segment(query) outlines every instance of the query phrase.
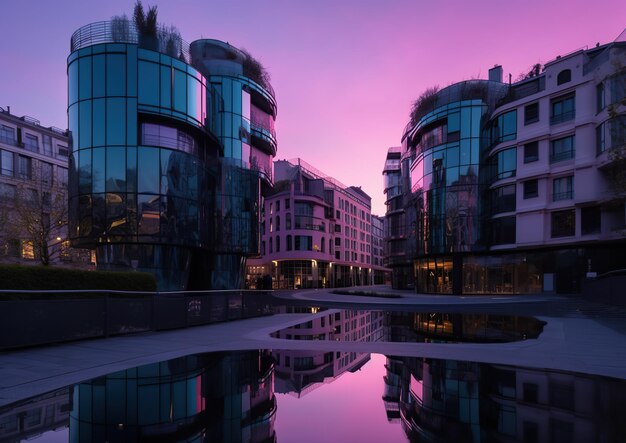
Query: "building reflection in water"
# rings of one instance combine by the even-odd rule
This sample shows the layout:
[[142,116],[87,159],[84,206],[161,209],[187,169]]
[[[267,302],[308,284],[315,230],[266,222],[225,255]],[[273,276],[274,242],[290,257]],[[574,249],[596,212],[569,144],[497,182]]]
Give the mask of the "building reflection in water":
[[[273,352],[276,364],[276,389],[278,393],[288,393],[299,397],[327,383],[332,382],[339,376],[347,371],[353,372],[357,370],[370,360],[370,355],[363,353],[336,351],[323,352],[303,350],[282,350]],[[380,341],[383,336],[383,313],[376,311],[333,310],[324,315],[316,317],[306,323],[298,324],[274,333],[272,337],[296,340],[364,341]],[[317,308],[282,307],[283,312],[317,312]]]
[[384,402],[390,422],[399,418],[410,442],[508,442],[512,441],[569,443],[574,442],[621,442],[626,434],[626,425],[619,415],[626,407],[626,382],[620,380],[576,373],[425,358],[387,357]]
[[70,417],[70,442],[186,441],[274,442],[275,438],[273,425],[276,408],[274,393],[273,359],[268,351],[246,351],[238,352],[205,354],[185,357],[118,372],[74,386],[72,390],[72,407]]
[[542,331],[545,323],[532,317],[486,314],[423,313],[405,312],[387,312],[385,320],[385,336],[387,341],[402,342],[473,342],[477,343],[508,342],[537,338]]

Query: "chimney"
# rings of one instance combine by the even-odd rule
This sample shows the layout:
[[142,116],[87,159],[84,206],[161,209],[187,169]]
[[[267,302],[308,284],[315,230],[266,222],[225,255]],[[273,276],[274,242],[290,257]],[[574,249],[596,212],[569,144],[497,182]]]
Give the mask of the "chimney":
[[488,80],[502,83],[503,75],[503,69],[501,65],[496,65],[492,68],[488,70],[489,73]]

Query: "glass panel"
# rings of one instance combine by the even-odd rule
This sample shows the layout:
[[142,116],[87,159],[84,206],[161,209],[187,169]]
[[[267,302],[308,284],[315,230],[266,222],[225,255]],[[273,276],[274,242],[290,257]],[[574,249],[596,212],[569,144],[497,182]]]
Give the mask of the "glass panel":
[[94,99],[93,102],[93,115],[92,119],[93,125],[93,146],[105,146],[105,120],[105,99]]
[[154,193],[158,193],[160,185],[159,174],[159,149],[142,147],[138,147],[138,164],[142,168],[138,172],[138,192]]
[[126,186],[125,181],[126,179],[126,149],[121,147],[114,148],[108,147],[106,154],[106,192],[126,192]]
[[138,103],[143,104],[157,106],[159,105],[159,99],[158,95],[159,87],[159,66],[156,64],[144,61],[139,61],[138,66],[138,77],[142,79],[138,86]]
[[126,76],[127,86],[127,90],[126,95],[128,96],[137,97],[137,52],[136,47],[130,45],[126,47],[127,52],[126,57],[127,72]]
[[171,108],[172,77],[172,68],[168,66],[160,66],[160,75],[161,79],[160,84],[160,103],[161,107],[167,108]]
[[93,61],[93,66],[92,68],[93,72],[93,97],[104,97],[106,94],[105,90],[106,82],[105,72],[104,55],[94,55],[92,59]]
[[128,192],[137,192],[137,148],[131,147],[126,148],[126,184]]
[[91,57],[84,57],[79,59],[79,77],[80,81],[79,88],[79,99],[86,99],[91,98],[92,74],[91,69],[92,71]]
[[137,145],[137,107],[135,99],[130,98],[126,100],[127,112],[126,140],[128,145]]
[[107,96],[126,96],[126,58],[124,54],[107,54]]
[[126,118],[125,111],[126,113],[125,98],[109,98],[107,101],[107,145],[125,145],[126,139]]
[[91,145],[91,101],[79,102],[80,115],[79,118],[80,129],[79,133],[80,137],[79,142],[79,147],[82,148],[90,147]]
[[180,112],[187,113],[187,89],[186,74],[178,70],[174,70],[174,109]]
[[93,152],[92,171],[92,192],[95,193],[105,192],[105,148],[95,148],[91,151]]
[[82,150],[78,152],[79,156],[79,164],[78,168],[79,184],[79,192],[83,194],[91,193],[92,189],[92,185],[91,181],[92,173],[91,168],[92,150]]
[[79,61],[75,61],[69,65],[68,70],[69,85],[68,86],[68,100],[70,104],[76,102],[78,98],[78,87],[79,83],[78,70]]

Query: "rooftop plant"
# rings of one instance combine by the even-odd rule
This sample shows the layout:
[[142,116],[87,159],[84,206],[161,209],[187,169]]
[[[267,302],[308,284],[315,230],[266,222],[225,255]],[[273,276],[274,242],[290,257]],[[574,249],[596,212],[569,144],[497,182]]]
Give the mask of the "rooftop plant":
[[240,50],[244,57],[243,62],[243,70],[245,75],[254,81],[262,86],[267,88],[270,84],[271,79],[269,74],[262,64],[257,60],[245,49]]
[[437,101],[437,95],[440,89],[439,86],[432,86],[434,87],[427,88],[414,102],[411,109],[410,115],[410,119],[411,123],[416,124],[422,116],[434,109]]

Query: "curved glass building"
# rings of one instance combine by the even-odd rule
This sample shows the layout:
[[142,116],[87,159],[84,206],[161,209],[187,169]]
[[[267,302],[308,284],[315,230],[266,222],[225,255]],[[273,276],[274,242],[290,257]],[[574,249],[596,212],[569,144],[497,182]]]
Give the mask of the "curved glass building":
[[506,93],[506,85],[496,81],[474,80],[452,85],[427,97],[422,103],[421,109],[417,109],[404,135],[402,157],[409,164],[412,201],[409,206],[416,208],[415,227],[410,227],[415,233],[416,243],[415,266],[416,288],[418,292],[460,293],[460,288],[453,287],[462,280],[452,274],[461,271],[462,255],[469,252],[477,252],[486,248],[483,222],[485,209],[481,204],[481,195],[485,189],[485,172],[481,166],[481,159],[485,146],[483,129],[496,100]]
[[[276,152],[276,140],[273,125],[276,113],[276,105],[270,85],[262,86],[246,76],[245,65],[256,61],[250,57],[230,58],[222,64],[239,65],[236,82],[215,66],[220,75],[211,77],[211,63],[203,63],[208,56],[193,58],[189,51],[206,46],[203,39],[188,46],[176,32],[160,29],[155,37],[142,36],[131,22],[119,19],[87,25],[73,33],[68,64],[69,95],[68,115],[73,147],[70,162],[70,237],[74,246],[95,249],[99,269],[148,271],[156,275],[159,290],[240,288],[247,255],[258,254],[259,202],[264,188],[272,185],[271,170],[264,169]],[[251,110],[255,105],[253,87],[271,99],[272,106],[265,115],[269,131],[252,138]],[[212,39],[213,46],[230,46]]]

